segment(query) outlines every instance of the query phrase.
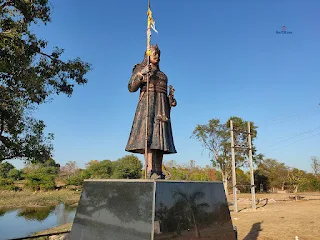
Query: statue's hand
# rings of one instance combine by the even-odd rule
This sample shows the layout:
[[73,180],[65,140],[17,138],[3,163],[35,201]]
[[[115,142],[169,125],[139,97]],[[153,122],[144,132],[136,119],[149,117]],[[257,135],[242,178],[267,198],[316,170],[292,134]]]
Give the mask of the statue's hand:
[[175,107],[177,104],[177,102],[175,98],[173,97],[169,99],[170,103],[170,105],[171,107]]
[[151,72],[151,65],[148,65],[144,67],[140,72],[142,75],[146,75],[147,73]]
[[146,83],[147,82],[147,78],[143,75],[140,75],[143,77],[139,80],[143,83]]

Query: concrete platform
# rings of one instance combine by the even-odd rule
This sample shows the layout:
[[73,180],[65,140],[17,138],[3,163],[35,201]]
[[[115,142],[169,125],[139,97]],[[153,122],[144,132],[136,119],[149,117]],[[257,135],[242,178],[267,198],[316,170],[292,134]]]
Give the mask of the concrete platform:
[[171,239],[184,240],[203,239],[218,240],[232,240],[236,239],[236,235],[234,231],[222,182],[203,182],[181,181],[153,180],[140,180],[86,180],[83,189],[70,235],[71,240],[163,240]]

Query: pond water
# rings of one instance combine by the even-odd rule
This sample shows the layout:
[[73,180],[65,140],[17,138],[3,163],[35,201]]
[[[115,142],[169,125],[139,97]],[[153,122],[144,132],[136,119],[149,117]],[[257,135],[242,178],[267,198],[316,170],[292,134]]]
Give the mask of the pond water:
[[8,239],[24,237],[36,232],[61,225],[73,221],[75,214],[76,208],[74,207],[65,206],[64,204],[60,204],[55,207],[31,208],[26,208],[7,210],[0,210],[0,240],[6,240]]

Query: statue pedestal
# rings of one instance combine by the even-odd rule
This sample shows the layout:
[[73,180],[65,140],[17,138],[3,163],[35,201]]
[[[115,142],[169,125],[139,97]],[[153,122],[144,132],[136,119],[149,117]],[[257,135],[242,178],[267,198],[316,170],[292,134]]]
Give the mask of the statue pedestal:
[[210,239],[232,240],[236,239],[236,235],[234,231],[222,182],[202,182],[180,181],[154,180],[140,180],[89,180],[85,181],[83,189],[70,235],[70,240],[158,240],[175,239],[179,240]]

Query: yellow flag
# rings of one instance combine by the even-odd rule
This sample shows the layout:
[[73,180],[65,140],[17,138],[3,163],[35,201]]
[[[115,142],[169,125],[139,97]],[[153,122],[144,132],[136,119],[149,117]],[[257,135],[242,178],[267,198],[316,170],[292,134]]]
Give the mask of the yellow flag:
[[151,27],[157,34],[158,32],[155,27],[155,22],[152,16],[152,12],[149,6],[147,14],[148,16],[148,28],[149,28]]

